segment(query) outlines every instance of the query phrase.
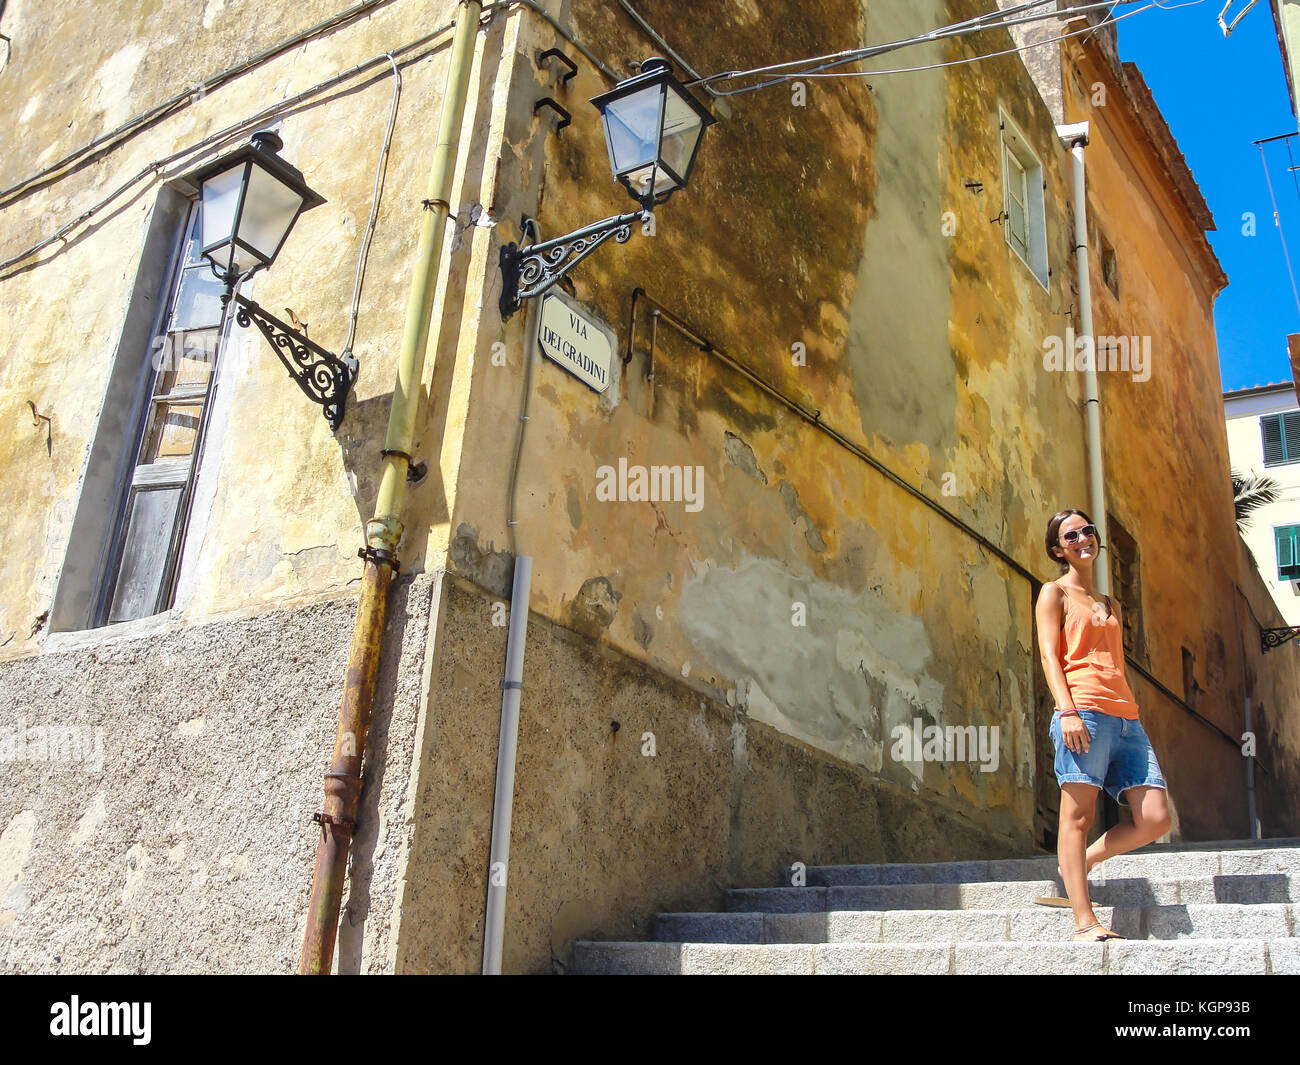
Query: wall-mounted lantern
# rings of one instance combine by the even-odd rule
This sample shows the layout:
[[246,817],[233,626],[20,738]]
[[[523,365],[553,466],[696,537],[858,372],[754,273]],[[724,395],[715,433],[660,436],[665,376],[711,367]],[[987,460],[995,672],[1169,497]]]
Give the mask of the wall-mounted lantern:
[[[611,236],[620,244],[630,239],[632,223],[647,220],[653,207],[666,201],[673,193],[688,183],[705,129],[716,121],[675,77],[667,60],[652,57],[641,64],[640,73],[590,101],[601,113],[612,174],[641,206],[640,210],[607,218],[559,238],[520,247],[513,243],[502,246],[499,259],[504,281],[500,303],[502,318],[509,318],[526,299],[544,293]],[[525,216],[522,224],[525,231],[536,226]]]
[[327,201],[308,186],[301,172],[278,155],[284,143],[274,132],[262,131],[253,135],[250,143],[214,161],[193,176],[200,189],[200,217],[202,252],[225,285],[223,306],[234,296],[237,323],[244,327],[255,324],[303,392],[322,407],[332,430],[336,430],[343,419],[346,402],[360,366],[354,357],[340,358],[236,292],[238,285],[250,275],[273,264],[299,215]]

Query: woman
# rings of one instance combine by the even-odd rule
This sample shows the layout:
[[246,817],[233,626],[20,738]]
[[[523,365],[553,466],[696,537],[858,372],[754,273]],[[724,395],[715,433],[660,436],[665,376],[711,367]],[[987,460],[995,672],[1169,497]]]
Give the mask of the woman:
[[[1125,677],[1120,606],[1107,596],[1098,599],[1093,587],[1093,565],[1098,551],[1097,530],[1083,511],[1071,509],[1056,514],[1048,523],[1045,544],[1049,557],[1061,567],[1062,577],[1043,586],[1035,609],[1043,667],[1056,704],[1049,731],[1055,747],[1055,771],[1061,792],[1058,844],[1059,871],[1074,915],[1076,942],[1123,938],[1099,924],[1088,896],[1087,876],[1091,868],[1107,858],[1133,850],[1155,840],[1170,829],[1165,782],[1153,750],[1138,719],[1139,711]],[[1099,791],[1103,786],[1120,803],[1130,806],[1134,823],[1116,825],[1086,847]]]

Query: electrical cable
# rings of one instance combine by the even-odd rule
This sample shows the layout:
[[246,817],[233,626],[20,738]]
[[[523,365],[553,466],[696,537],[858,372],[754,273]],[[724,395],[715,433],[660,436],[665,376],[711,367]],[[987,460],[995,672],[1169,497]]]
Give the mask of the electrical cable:
[[392,66],[394,80],[393,95],[381,153],[377,164],[372,195],[372,206],[358,259],[349,318],[348,333],[341,353],[344,359],[351,355],[357,324],[360,296],[383,188],[392,136],[395,124],[402,85],[400,70],[392,53],[385,53]]
[[1282,225],[1267,166],[1264,156],[1262,144],[1257,144],[1272,205],[1275,224],[1278,229],[1286,265],[1298,313],[1300,311],[1300,294],[1297,289]]
[[[29,248],[0,262],[0,281],[9,276],[3,273],[60,240],[66,242],[68,234],[146,177],[159,174],[164,168],[184,159],[186,168],[193,164],[192,156],[213,145],[227,142],[296,107],[310,98],[351,79],[386,61],[390,55],[402,55],[429,44],[452,30],[455,24],[448,24],[408,44],[339,72],[296,95],[269,107],[147,165],[108,194],[48,237]],[[424,57],[418,54],[407,62],[413,62]],[[494,3],[493,9],[503,5]]]
[[[972,33],[1062,17],[1100,8],[1114,8],[1122,4],[1139,3],[1143,0],[1109,0],[1015,18],[1006,18],[1051,0],[1039,0],[950,25],[901,41],[742,71],[730,71],[713,75],[699,81],[732,80],[796,66],[801,69],[754,85],[718,92],[719,96],[737,95],[807,77],[828,76],[860,76],[928,70],[1009,54],[1096,30],[1098,26],[1088,26],[1054,38],[999,52],[980,55],[946,63],[926,64],[913,67],[830,75],[818,73],[830,67],[858,61],[919,44],[965,36]],[[1149,0],[1144,7],[1111,20],[1116,22],[1157,5]],[[1193,6],[1206,0],[1192,0],[1187,6]],[[1003,17],[991,22],[986,20],[996,15]],[[819,64],[808,68],[808,63]]]
[[179,93],[124,122],[114,129],[103,134],[34,174],[0,191],[0,208],[6,207],[21,195],[34,190],[33,186],[59,171],[99,148],[107,149],[126,139],[139,129],[187,105],[228,81],[332,29],[337,28],[382,6],[389,4],[394,0],[364,0],[354,6],[299,33]]
[[[1060,41],[1086,33],[1094,32],[1099,27],[1094,26],[1080,28],[1055,37],[992,53],[983,53],[950,61],[905,68],[851,72],[823,73],[814,73],[803,75],[809,78],[830,77],[862,77],[917,72],[945,68],[1016,53]],[[1116,17],[1112,22],[1118,22],[1142,13],[1157,5],[1154,0],[1143,7]],[[1202,3],[1206,0],[1192,0],[1192,3]]]
[[[795,67],[816,70],[881,54],[904,47],[937,39],[940,34],[968,32],[988,27],[974,24],[985,22],[995,16],[1001,19],[1055,0],[1030,0],[1011,8],[990,12],[899,41],[861,48],[848,49],[820,56],[784,62],[746,70],[727,71],[686,82],[686,87],[705,86],[716,80],[731,80]],[[743,90],[729,90],[715,95],[731,95]],[[822,66],[807,68],[809,63],[822,63]],[[1054,11],[1044,17],[1053,17],[1058,13]]]

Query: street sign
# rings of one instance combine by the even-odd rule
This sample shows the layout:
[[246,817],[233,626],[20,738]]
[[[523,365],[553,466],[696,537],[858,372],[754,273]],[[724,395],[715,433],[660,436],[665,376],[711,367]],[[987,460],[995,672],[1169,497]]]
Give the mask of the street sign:
[[613,360],[613,346],[608,330],[600,323],[572,304],[552,293],[544,297],[539,317],[538,342],[543,353],[600,394],[608,388]]

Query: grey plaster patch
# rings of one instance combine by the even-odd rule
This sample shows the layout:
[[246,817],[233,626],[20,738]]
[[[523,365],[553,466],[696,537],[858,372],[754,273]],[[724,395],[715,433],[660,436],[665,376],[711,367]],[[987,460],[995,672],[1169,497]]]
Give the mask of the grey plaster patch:
[[759,467],[752,449],[744,440],[729,431],[724,431],[725,440],[724,449],[728,461],[734,466],[764,485],[768,484],[768,479],[766,475]]
[[509,598],[512,590],[514,559],[510,552],[493,550],[492,541],[486,550],[479,546],[477,529],[466,523],[461,523],[449,545],[448,554],[449,563],[454,572],[473,581],[486,590],[504,598]]
[[648,649],[650,643],[653,638],[653,631],[651,627],[639,613],[634,618],[633,626],[634,630],[634,637],[639,645],[644,649]]
[[[878,116],[874,163],[877,175],[875,212],[866,230],[865,247],[850,315],[848,351],[854,392],[864,434],[880,434],[899,444],[920,441],[936,456],[952,445],[955,426],[953,404],[925,402],[926,395],[953,395],[956,377],[948,343],[951,273],[939,220],[943,209],[942,139],[948,123],[944,70],[929,70],[906,75],[906,80],[881,79],[872,89]],[[907,4],[868,4],[865,14],[867,44],[903,39],[948,21],[943,0],[915,0]],[[921,58],[917,62],[940,61],[939,52],[930,49],[931,59]]]
[[604,630],[610,626],[618,612],[618,604],[623,594],[615,590],[607,577],[601,576],[590,578],[584,582],[575,599],[570,606],[570,616],[576,627],[583,631]]
[[[909,725],[919,713],[942,717],[943,685],[926,671],[932,659],[928,635],[921,619],[895,613],[881,597],[864,595],[793,572],[770,559],[747,559],[734,570],[715,566],[685,580],[678,606],[683,630],[696,648],[727,678],[733,678],[748,715],[833,755],[876,772],[882,770],[894,725]],[[807,626],[792,625],[792,603],[805,603]]]
[[783,480],[779,483],[779,488],[787,513],[796,525],[801,518],[805,521],[805,539],[813,550],[821,553],[826,551],[826,544],[810,515],[799,506],[797,492],[787,481]]

